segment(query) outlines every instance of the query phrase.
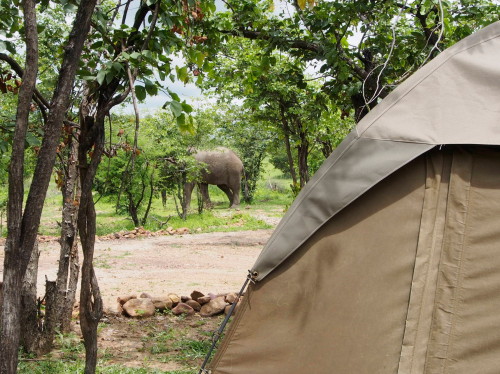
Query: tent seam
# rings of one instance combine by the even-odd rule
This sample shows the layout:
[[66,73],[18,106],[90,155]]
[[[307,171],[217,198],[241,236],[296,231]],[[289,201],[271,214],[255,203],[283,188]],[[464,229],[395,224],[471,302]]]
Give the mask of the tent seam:
[[467,189],[466,208],[462,234],[463,238],[461,245],[460,255],[458,263],[457,276],[456,286],[457,290],[457,294],[453,301],[453,305],[452,310],[456,311],[452,314],[450,320],[450,332],[448,336],[446,347],[446,352],[445,356],[446,358],[443,369],[443,373],[446,374],[449,367],[447,363],[449,363],[448,356],[450,345],[455,329],[454,321],[457,316],[457,312],[459,308],[459,300],[462,296],[461,288],[463,271],[463,259],[465,248],[467,224],[469,216],[471,185],[473,170],[472,168],[469,179]]

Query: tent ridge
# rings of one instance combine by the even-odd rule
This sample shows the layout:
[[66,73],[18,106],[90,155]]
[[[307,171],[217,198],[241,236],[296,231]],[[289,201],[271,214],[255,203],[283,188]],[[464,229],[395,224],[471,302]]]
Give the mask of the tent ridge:
[[[456,44],[449,49],[441,53],[437,59],[432,60],[421,68],[429,67],[432,63],[436,63],[437,65],[434,67],[426,74],[417,81],[410,87],[405,90],[394,102],[390,103],[372,120],[370,124],[366,125],[364,129],[357,135],[363,138],[363,134],[367,132],[385,113],[391,109],[416,88],[424,81],[437,71],[440,68],[451,59],[464,52],[470,49],[494,39],[500,37],[500,29],[497,33],[488,38],[479,40],[479,41],[469,46],[462,47],[460,42]],[[452,48],[458,45],[463,48],[457,48],[458,50],[453,53]],[[437,64],[436,60],[443,60],[438,64]],[[397,87],[392,93],[397,93]],[[412,79],[411,75],[408,79]],[[444,58],[439,58],[441,55]],[[445,56],[446,53],[449,56]]]
[[[357,199],[383,180],[387,178],[387,176],[392,174],[406,165],[424,153],[431,149],[426,149],[410,158],[406,159],[403,163],[398,163],[391,168],[388,173],[384,174],[375,180],[375,183],[368,185],[365,188],[361,189],[350,199],[342,206],[336,209],[319,225],[300,241],[300,243],[294,245],[291,250],[289,250],[287,255],[282,257],[281,260],[274,265],[273,269],[277,267],[289,257],[312,236],[327,222]],[[260,281],[272,271],[272,269],[261,275],[257,270],[256,280]],[[278,236],[279,232],[276,232],[272,237],[266,247],[271,246]],[[258,264],[261,256],[265,251],[262,251],[251,270],[252,272],[255,271],[255,265]],[[348,148],[346,146],[346,150],[350,148],[358,139],[357,137]],[[328,170],[336,163],[332,163]],[[319,177],[316,183],[322,179]],[[406,142],[397,142],[400,143],[408,143]],[[288,217],[292,216],[291,212]],[[433,144],[430,148],[434,148]],[[337,159],[340,160],[341,156]],[[410,142],[411,145],[414,142]],[[342,155],[346,152],[344,151]],[[286,224],[285,220],[284,224]]]
[[[286,225],[290,218],[296,210],[301,204],[312,192],[317,184],[322,180],[329,170],[341,160],[345,154],[356,142],[359,138],[357,128],[353,128],[353,132],[356,132],[356,136],[353,140],[340,154],[338,158],[327,167],[323,175],[312,182],[307,191],[303,191],[306,192],[300,196],[290,208],[286,215],[280,223],[278,228],[274,231],[272,236],[269,241],[265,246],[266,248],[271,246],[275,241],[283,229]],[[265,251],[262,251],[258,257],[255,263],[257,264],[259,260]],[[251,269],[253,272],[255,264]],[[336,213],[331,216],[333,217]]]

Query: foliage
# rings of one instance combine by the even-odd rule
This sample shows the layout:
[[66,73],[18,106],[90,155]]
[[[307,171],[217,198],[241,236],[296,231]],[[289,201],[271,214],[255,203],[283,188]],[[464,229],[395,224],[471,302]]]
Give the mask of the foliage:
[[201,117],[210,118],[215,122],[216,130],[215,134],[220,144],[224,145],[235,151],[243,162],[244,170],[242,189],[243,202],[252,203],[261,171],[261,166],[273,135],[269,125],[253,112],[247,108],[240,105],[219,103],[217,106],[208,107],[198,112],[196,116],[197,119]]
[[[339,128],[350,128],[353,122],[348,118],[341,119],[341,114],[322,91],[315,81],[306,79],[303,73],[305,66],[301,61],[285,54],[272,54],[268,58],[255,42],[245,41],[243,50],[239,45],[227,43],[224,53],[219,56],[219,62],[206,82],[206,87],[216,87],[216,92],[222,92],[223,98],[228,101],[237,98],[243,100],[243,107],[238,114],[249,113],[244,118],[252,118],[249,124],[252,128],[248,133],[274,142],[273,157],[286,160],[287,170],[293,181],[292,187],[296,192],[308,181],[311,174],[318,167],[310,168],[309,161],[310,156],[319,161],[330,154],[334,147],[335,139],[328,139],[328,134],[338,132]],[[263,140],[256,141],[260,146]],[[248,148],[251,139],[244,148]]]
[[[442,50],[475,31],[499,19],[497,2],[493,0],[475,0],[453,1],[420,0],[411,2],[347,1],[294,1],[280,2],[281,10],[276,10],[270,0],[229,0],[225,11],[218,12],[210,21],[209,41],[216,34],[224,43],[231,38],[255,40],[263,54],[257,57],[263,66],[277,64],[273,54],[278,50],[297,58],[303,63],[307,62],[316,65],[316,71],[326,78],[323,82],[323,89],[346,114],[354,110],[357,121],[378,102],[378,97],[385,97],[391,89],[425,62],[436,55]],[[264,69],[255,68],[247,79],[256,81],[268,74]],[[289,81],[300,81],[304,74],[298,71],[298,77],[290,76]]]

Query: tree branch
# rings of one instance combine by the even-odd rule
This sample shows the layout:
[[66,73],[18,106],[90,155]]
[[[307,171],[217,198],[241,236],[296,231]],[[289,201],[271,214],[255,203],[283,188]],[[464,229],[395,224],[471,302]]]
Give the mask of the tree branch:
[[[0,53],[0,60],[1,60],[9,64],[14,71],[19,77],[23,78],[24,74],[24,71],[22,67],[18,64],[16,60],[9,56],[3,53]],[[35,87],[34,92],[34,96],[33,98],[41,108],[42,109],[48,109],[50,105],[49,103],[37,89]]]

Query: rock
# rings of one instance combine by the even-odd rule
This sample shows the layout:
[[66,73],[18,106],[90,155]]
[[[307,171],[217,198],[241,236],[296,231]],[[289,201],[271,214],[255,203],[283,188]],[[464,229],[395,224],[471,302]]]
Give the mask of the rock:
[[128,296],[118,297],[117,300],[120,304],[120,305],[124,305],[127,302],[132,299],[136,299],[138,297],[135,295],[126,295]]
[[[237,303],[233,311],[232,315],[234,316],[236,312],[240,309],[243,297],[241,297],[239,301]],[[225,307],[224,314],[226,315],[228,314],[231,307],[231,305],[229,305]]]
[[195,290],[191,293],[190,298],[196,301],[198,301],[198,298],[205,296],[204,294],[199,291]]
[[211,301],[213,299],[209,296],[203,296],[196,299],[196,300],[199,304],[203,305]]
[[189,296],[181,296],[181,302],[185,303],[187,301],[191,299]]
[[123,314],[123,308],[121,304],[117,302],[115,306],[111,306],[104,309],[104,315],[113,316],[119,316]]
[[168,297],[172,300],[173,306],[176,306],[179,302],[180,304],[181,300],[180,297],[176,294],[171,293],[167,295],[169,296]]
[[168,297],[162,297],[160,298],[152,298],[151,300],[153,303],[156,309],[160,311],[163,311],[167,309],[171,309],[173,305],[173,304],[172,300]]
[[178,235],[188,234],[190,232],[189,228],[185,227],[181,227],[183,228],[180,228],[176,230]]
[[189,300],[188,300],[184,303],[190,306],[197,312],[199,312],[201,308],[201,305],[196,301],[191,299]]
[[180,314],[192,315],[195,313],[194,309],[190,306],[184,303],[179,303],[176,307],[172,309],[172,313],[175,315],[182,315]]
[[128,301],[123,305],[124,312],[131,317],[136,317],[143,318],[153,316],[155,312],[155,307],[151,299],[147,298],[136,298]]
[[222,296],[214,298],[207,303],[202,306],[200,310],[200,315],[203,317],[207,317],[216,315],[222,313],[227,305],[228,305],[225,300],[225,297]]
[[228,293],[225,297],[225,301],[230,304],[232,304],[238,297],[239,296],[235,293]]
[[142,294],[138,297],[143,298],[148,298],[153,299],[153,297],[147,293],[140,293]]

